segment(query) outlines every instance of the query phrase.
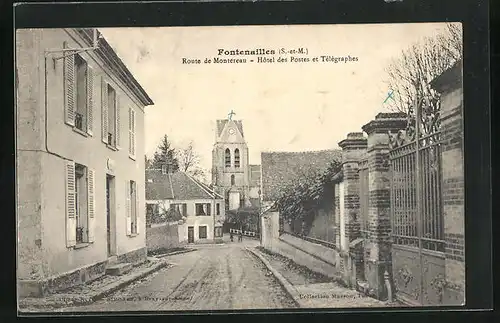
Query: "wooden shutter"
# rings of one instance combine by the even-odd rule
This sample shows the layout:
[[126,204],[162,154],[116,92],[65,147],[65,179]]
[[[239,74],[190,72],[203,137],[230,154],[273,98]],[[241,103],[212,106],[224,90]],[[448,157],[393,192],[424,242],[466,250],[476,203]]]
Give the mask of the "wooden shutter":
[[103,76],[101,84],[101,94],[102,118],[102,140],[103,142],[108,143],[108,85]]
[[66,187],[66,243],[67,247],[71,247],[76,245],[76,204],[75,187],[76,183],[75,172],[75,163],[72,161],[66,161],[65,167]]
[[139,212],[140,208],[140,202],[137,185],[137,182],[134,182],[135,198],[135,206],[136,204],[135,213],[136,230],[135,233],[138,234],[139,234],[140,230],[140,223],[141,223],[140,219],[140,215],[144,213],[143,212]]
[[95,231],[95,181],[94,170],[88,168],[87,173],[88,196],[87,194],[88,202],[88,242],[94,242],[95,236],[94,229]]
[[118,95],[116,95],[116,99],[115,118],[115,129],[116,135],[115,133],[116,139],[116,148],[119,149],[120,149],[120,136],[121,128],[120,117],[121,105],[121,101]]
[[135,159],[136,155],[136,137],[135,133],[136,123],[136,114],[135,110],[131,107],[129,109],[129,156]]
[[187,205],[185,202],[182,206],[182,216],[187,216]]
[[133,155],[132,154],[132,134],[131,136],[132,130],[132,125],[131,127],[132,118],[131,113],[132,115],[132,108],[129,107],[128,112],[128,148],[129,156]]
[[126,208],[125,212],[126,224],[126,232],[127,236],[131,235],[131,200],[130,181],[127,180],[126,183]]
[[89,66],[87,64],[87,82],[86,86],[87,94],[87,134],[91,135],[92,137],[93,133],[93,112],[94,106],[93,108],[94,102],[94,74],[93,69]]
[[[76,94],[75,87],[76,89],[75,66],[74,54],[70,51],[68,51],[63,54],[65,55],[64,60],[63,78],[64,78],[65,113],[65,121],[68,125],[75,126],[76,100]],[[63,46],[65,49],[68,48],[66,41]]]

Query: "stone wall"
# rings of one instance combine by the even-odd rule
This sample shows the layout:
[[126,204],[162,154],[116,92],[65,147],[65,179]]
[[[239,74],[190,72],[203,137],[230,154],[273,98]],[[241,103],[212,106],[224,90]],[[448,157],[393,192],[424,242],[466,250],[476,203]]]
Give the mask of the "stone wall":
[[443,176],[442,187],[444,218],[445,258],[445,276],[446,282],[443,294],[443,303],[447,305],[465,305],[465,234],[464,176],[463,133],[463,100],[462,77],[462,66],[460,62],[434,80],[432,86],[441,93],[441,112],[440,116],[441,126],[441,152]]
[[169,249],[179,247],[181,244],[179,240],[178,223],[165,223],[163,224],[153,224],[147,229],[146,233],[147,247],[148,252],[164,248]]

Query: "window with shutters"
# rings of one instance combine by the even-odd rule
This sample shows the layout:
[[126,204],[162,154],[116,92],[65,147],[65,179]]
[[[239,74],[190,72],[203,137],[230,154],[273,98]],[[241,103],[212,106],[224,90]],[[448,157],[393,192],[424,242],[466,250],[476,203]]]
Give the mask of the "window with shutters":
[[225,151],[225,167],[227,168],[231,167],[231,153],[229,148],[228,147]]
[[211,214],[211,204],[209,203],[196,203],[195,206],[196,216],[210,216]]
[[[93,135],[93,73],[92,69],[80,55],[68,53],[64,58],[64,67],[63,72],[64,82],[64,93],[65,123],[73,127],[75,131],[83,135]],[[64,43],[64,48],[68,48],[68,44]]]
[[[135,111],[133,108],[129,108],[129,156],[134,159],[135,159],[136,153],[136,131],[135,133],[136,127],[136,116]],[[162,167],[162,173],[163,171],[163,165]]]
[[138,234],[137,227],[138,212],[137,207],[137,197],[138,199],[137,192],[137,186],[135,181],[130,181],[130,188],[131,214],[131,227],[130,232],[133,234]]
[[187,216],[187,204],[185,203],[173,203],[171,204],[170,205],[170,210],[174,212],[178,213],[178,215],[183,216],[181,217]]
[[217,203],[216,206],[216,215],[220,215],[220,203]]
[[87,132],[87,69],[87,65],[85,61],[79,55],[75,55],[74,62],[75,62],[76,82],[75,86],[76,98],[75,128]]
[[66,168],[67,198],[66,196],[67,214],[67,247],[80,247],[94,241],[94,236],[93,232],[94,224],[94,171],[83,165],[71,162],[68,162]]
[[107,144],[111,146],[116,148],[117,144],[117,101],[116,92],[111,85],[107,84],[107,105],[108,111],[107,129],[108,133],[107,140]]
[[207,239],[207,226],[200,226],[199,229],[199,239]]

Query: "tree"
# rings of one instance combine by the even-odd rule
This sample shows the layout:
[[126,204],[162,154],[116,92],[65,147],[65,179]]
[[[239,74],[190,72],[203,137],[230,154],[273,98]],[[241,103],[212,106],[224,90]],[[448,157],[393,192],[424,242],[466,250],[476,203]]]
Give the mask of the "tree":
[[191,141],[185,147],[177,149],[177,157],[179,161],[179,166],[181,171],[185,172],[190,175],[199,180],[204,181],[205,177],[205,172],[200,166],[200,158],[199,154],[195,151],[193,142]]
[[307,167],[291,180],[283,185],[279,190],[279,197],[276,203],[282,217],[291,223],[297,223],[301,224],[301,228],[294,228],[295,233],[307,234],[319,209],[330,207],[332,202],[333,178],[341,169],[341,163],[338,161],[332,161],[325,170],[311,169],[307,170]]
[[259,208],[253,207],[242,207],[236,210],[230,210],[226,212],[225,222],[233,225],[237,229],[241,229],[251,231],[258,231],[259,212]]
[[426,37],[422,41],[414,43],[411,47],[401,53],[400,57],[393,59],[386,69],[387,75],[387,83],[392,96],[386,102],[390,110],[407,113],[410,118],[414,118],[414,109],[417,98],[422,100],[418,104],[423,104],[422,117],[422,131],[426,134],[436,131],[438,126],[438,116],[440,108],[440,94],[431,88],[430,82],[461,59],[463,50],[461,25],[448,23],[443,31],[433,37]]
[[167,167],[169,172],[175,172],[179,170],[179,162],[176,156],[176,150],[172,146],[169,140],[167,135],[164,135],[163,139],[159,145],[157,150],[154,154],[151,166],[156,169],[161,169],[164,164]]
[[152,160],[147,157],[147,155],[145,155],[145,169],[146,169],[150,168],[152,164]]

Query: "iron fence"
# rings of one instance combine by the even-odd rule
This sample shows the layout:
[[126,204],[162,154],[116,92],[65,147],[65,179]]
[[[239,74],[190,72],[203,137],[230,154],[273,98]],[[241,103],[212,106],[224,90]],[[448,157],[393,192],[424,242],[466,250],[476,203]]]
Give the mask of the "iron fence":
[[444,235],[441,190],[441,157],[439,139],[439,131],[419,138],[418,144],[416,140],[393,149],[390,153],[392,177],[391,186],[392,234],[394,244],[418,247],[429,250],[444,252]]

